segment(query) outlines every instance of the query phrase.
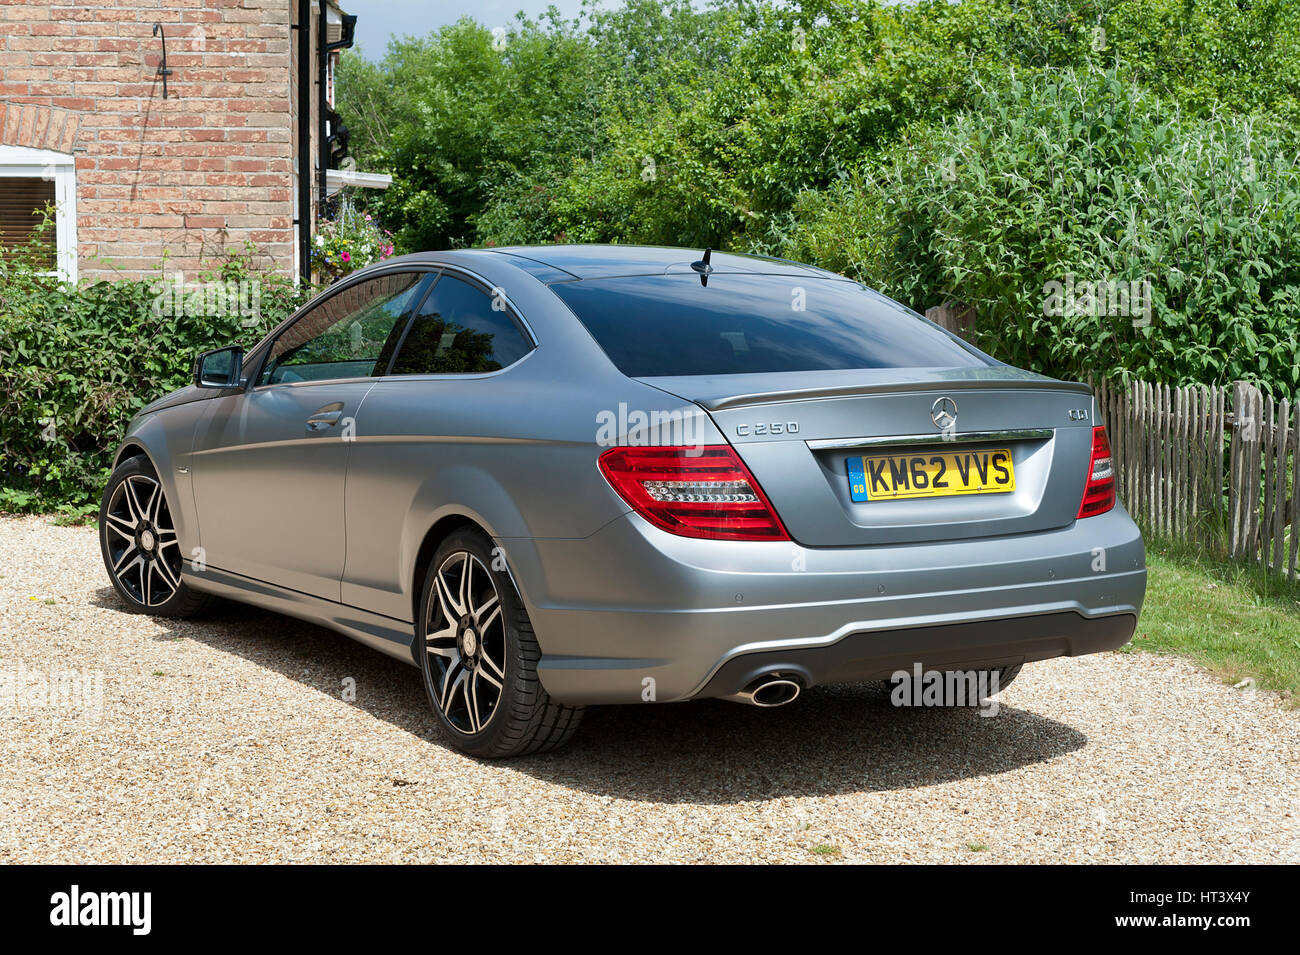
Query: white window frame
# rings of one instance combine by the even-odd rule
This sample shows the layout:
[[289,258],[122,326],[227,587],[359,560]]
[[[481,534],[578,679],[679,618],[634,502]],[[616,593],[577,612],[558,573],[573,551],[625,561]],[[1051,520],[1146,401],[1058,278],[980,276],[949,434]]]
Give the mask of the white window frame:
[[65,281],[75,283],[77,279],[77,237],[75,160],[73,155],[49,150],[4,145],[0,145],[0,177],[29,177],[53,180],[55,185],[55,214],[57,266],[56,274]]

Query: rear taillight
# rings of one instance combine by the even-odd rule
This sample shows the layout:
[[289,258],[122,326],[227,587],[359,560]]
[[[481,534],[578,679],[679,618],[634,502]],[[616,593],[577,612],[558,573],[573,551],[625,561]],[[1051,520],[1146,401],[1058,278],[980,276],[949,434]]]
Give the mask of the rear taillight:
[[1093,427],[1093,437],[1088,479],[1077,518],[1082,518],[1103,513],[1111,509],[1115,503],[1115,473],[1109,441],[1104,426]]
[[761,488],[729,445],[696,448],[662,447],[617,447],[601,454],[598,467],[614,489],[637,513],[663,530],[686,537],[735,540],[789,540],[788,535]]

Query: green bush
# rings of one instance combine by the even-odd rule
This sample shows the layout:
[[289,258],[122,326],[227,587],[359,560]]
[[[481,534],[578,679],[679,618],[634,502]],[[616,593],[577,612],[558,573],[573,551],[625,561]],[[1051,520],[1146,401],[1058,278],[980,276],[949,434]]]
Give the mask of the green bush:
[[550,19],[548,28],[526,21],[504,36],[465,19],[425,38],[395,39],[382,63],[374,64],[357,57],[344,57],[340,66],[341,113],[351,132],[358,162],[395,174],[393,186],[370,200],[371,206],[391,227],[402,250],[437,249],[473,242],[473,221],[493,183],[545,162],[550,155],[577,153],[590,140],[598,81],[593,50],[564,22]]
[[631,0],[615,11],[586,7],[578,20],[562,20],[553,12],[536,21],[521,17],[506,31],[493,31],[466,18],[424,37],[394,40],[378,64],[351,55],[340,62],[340,110],[352,134],[351,145],[360,165],[395,175],[393,187],[369,198],[370,206],[393,228],[400,251],[416,251],[504,241],[551,241],[565,237],[548,211],[551,190],[534,187],[568,181],[580,162],[602,156],[609,147],[611,129],[620,122],[637,128],[653,116],[682,109],[681,91],[723,65],[736,51],[734,2],[719,10],[695,11],[688,0]]
[[[832,187],[800,196],[780,250],[857,276],[919,309],[952,299],[976,307],[979,344],[1001,359],[1052,374],[1078,376],[1088,373],[1182,383],[1252,379],[1289,396],[1300,390],[1300,169],[1291,132],[1252,118],[1194,119],[1108,70],[1042,72],[987,91],[975,106]],[[1127,314],[1105,314],[1076,294],[1073,307],[1055,308],[1049,283],[1105,283],[1150,282],[1150,324],[1131,307]]]
[[[1118,67],[1121,76],[1177,104],[1188,118],[1256,111],[1295,123],[1300,82],[1300,18],[1286,16],[1286,0],[1266,0],[1246,6],[1226,0],[972,0],[885,4],[847,0],[808,0],[783,6],[736,1],[657,29],[591,30],[566,35],[605,52],[574,71],[579,86],[600,90],[595,108],[582,114],[592,133],[574,149],[560,136],[547,146],[546,161],[482,177],[478,211],[466,211],[464,241],[500,244],[524,241],[614,241],[757,248],[779,241],[803,192],[824,189],[934,125],[988,101],[982,94],[1045,70]],[[426,90],[405,106],[396,124],[427,124]],[[681,56],[643,57],[662,37],[680,38]],[[621,62],[643,63],[630,96]],[[426,138],[422,162],[446,152]],[[592,68],[607,72],[603,88],[592,80]],[[499,100],[497,109],[516,115],[512,102]]]
[[789,9],[739,3],[725,6],[711,23],[716,42],[729,53],[685,72],[662,68],[644,84],[656,92],[653,108],[609,97],[599,114],[597,149],[587,149],[528,178],[498,183],[477,222],[479,239],[499,244],[543,237],[573,241],[615,241],[725,247],[765,234],[803,189],[829,185],[839,172],[895,141],[908,124],[942,116],[969,96],[971,70],[966,51],[954,48],[954,36],[970,37],[983,29],[966,8],[927,4],[925,16],[864,4],[820,1]]
[[58,510],[75,516],[93,511],[108,473],[112,453],[132,415],[149,402],[189,382],[196,353],[236,342],[249,346],[297,307],[307,293],[277,277],[251,274],[247,257],[234,255],[179,288],[167,274],[152,280],[95,282],[75,287],[38,272],[22,253],[0,256],[0,510]]

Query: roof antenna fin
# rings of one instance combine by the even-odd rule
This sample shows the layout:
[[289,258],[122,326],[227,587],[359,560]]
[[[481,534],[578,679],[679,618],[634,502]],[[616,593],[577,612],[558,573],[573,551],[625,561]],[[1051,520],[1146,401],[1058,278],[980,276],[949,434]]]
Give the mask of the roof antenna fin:
[[710,263],[711,253],[711,248],[706,247],[702,259],[692,263],[690,267],[696,272],[700,274],[701,285],[707,287],[708,276],[713,272],[713,268]]

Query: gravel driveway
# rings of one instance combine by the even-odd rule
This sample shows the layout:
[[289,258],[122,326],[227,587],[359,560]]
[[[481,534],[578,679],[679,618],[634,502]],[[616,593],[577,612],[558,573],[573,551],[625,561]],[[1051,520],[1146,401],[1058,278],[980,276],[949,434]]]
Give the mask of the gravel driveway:
[[[0,862],[691,861],[720,862],[1300,862],[1300,718],[1269,695],[1232,690],[1182,660],[1112,653],[1033,665],[1004,693],[997,717],[952,710],[894,710],[883,692],[865,686],[814,690],[790,707],[770,712],[720,701],[593,710],[573,744],[555,755],[479,764],[438,743],[415,670],[325,630],[229,603],[200,621],[159,621],[122,612],[104,574],[93,527],[55,527],[43,518],[0,518],[0,676],[21,673],[30,689],[42,675],[63,692],[20,706],[0,699]],[[355,680],[355,701],[344,699],[348,680]],[[69,669],[81,682],[58,682]]]

